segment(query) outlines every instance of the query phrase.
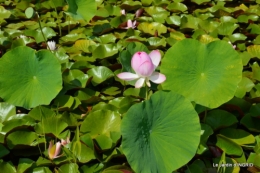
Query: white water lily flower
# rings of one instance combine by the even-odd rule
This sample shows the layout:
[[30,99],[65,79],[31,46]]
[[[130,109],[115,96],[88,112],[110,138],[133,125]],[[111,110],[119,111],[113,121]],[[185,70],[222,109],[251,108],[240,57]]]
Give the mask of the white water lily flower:
[[22,35],[18,36],[18,38],[26,38],[26,36],[25,35]]
[[159,51],[157,50],[153,50],[149,55],[145,52],[138,52],[134,54],[131,61],[131,65],[136,74],[128,72],[123,72],[117,75],[118,78],[128,81],[134,80],[138,79],[137,80],[135,84],[135,88],[140,88],[143,86],[144,82],[150,87],[151,86],[150,81],[157,84],[163,83],[166,79],[165,75],[162,74],[158,72],[155,72],[156,67],[158,66],[161,60],[161,55]]
[[55,41],[48,41],[47,43],[50,50],[52,51],[56,50],[56,45]]
[[120,11],[122,15],[126,15],[125,9],[123,9]]

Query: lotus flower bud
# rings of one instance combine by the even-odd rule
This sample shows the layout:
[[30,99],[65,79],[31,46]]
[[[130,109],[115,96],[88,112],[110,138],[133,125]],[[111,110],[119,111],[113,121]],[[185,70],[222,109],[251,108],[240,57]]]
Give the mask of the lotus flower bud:
[[131,61],[131,65],[134,70],[138,75],[143,77],[147,77],[151,76],[151,75],[154,71],[154,66],[152,61],[150,57],[147,53],[143,52],[138,52],[134,54],[132,59]]

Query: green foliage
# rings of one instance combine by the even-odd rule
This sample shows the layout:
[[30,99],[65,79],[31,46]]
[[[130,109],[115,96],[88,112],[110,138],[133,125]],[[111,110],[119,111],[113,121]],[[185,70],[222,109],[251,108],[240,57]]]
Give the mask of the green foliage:
[[[130,0],[123,1],[109,0],[35,0],[0,0],[0,172],[7,173],[120,173],[183,172],[187,173],[220,172],[234,173],[243,172],[260,172],[260,119],[260,100],[260,70],[259,63],[260,53],[259,0],[226,1],[193,0],[189,1],[147,0],[136,1]],[[131,66],[131,59],[136,52],[141,51],[148,53],[155,49],[159,50],[162,60],[155,71],[166,75],[166,81],[160,85],[152,83],[151,87],[134,88],[135,81],[124,81],[116,76],[123,72],[134,72]],[[54,145],[51,150],[57,151],[56,158],[51,158],[48,149],[52,140]],[[50,51],[49,40],[56,43]]]

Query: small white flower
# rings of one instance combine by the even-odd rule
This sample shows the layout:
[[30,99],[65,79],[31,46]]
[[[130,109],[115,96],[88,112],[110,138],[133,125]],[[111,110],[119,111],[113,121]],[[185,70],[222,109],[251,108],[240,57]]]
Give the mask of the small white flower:
[[126,15],[125,9],[123,9],[119,12],[121,12],[121,15]]
[[56,50],[56,45],[55,41],[48,41],[47,43],[50,50],[52,51]]
[[25,35],[22,35],[18,36],[18,38],[26,38],[26,36]]

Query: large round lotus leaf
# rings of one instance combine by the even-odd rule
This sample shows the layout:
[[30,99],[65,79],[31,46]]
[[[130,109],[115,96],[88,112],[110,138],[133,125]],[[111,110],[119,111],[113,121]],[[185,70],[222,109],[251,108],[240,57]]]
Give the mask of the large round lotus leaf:
[[179,93],[201,105],[212,108],[215,108],[233,98],[238,84],[241,80],[242,76],[242,62],[237,52],[233,49],[231,45],[224,41],[215,41],[208,44],[204,44],[192,39],[186,39],[178,42],[169,49],[162,60],[161,73],[166,74],[167,80],[162,85],[163,89],[173,91]]
[[43,104],[49,104],[54,97],[58,94],[62,87],[61,69],[60,64],[55,57],[50,51],[44,50],[39,51],[35,53],[35,50],[28,47],[21,46],[13,49],[6,53],[0,60],[0,97],[4,99],[5,101],[15,105],[23,107],[27,109]]
[[160,91],[151,96],[150,100],[145,101],[141,103],[133,105],[128,111],[124,117],[121,124],[122,142],[122,147],[123,151],[126,156],[129,163],[134,170],[139,173],[155,173],[159,172],[166,173],[170,173],[188,162],[195,155],[200,139],[200,125],[198,116],[191,103],[181,95],[170,92],[167,93]]

